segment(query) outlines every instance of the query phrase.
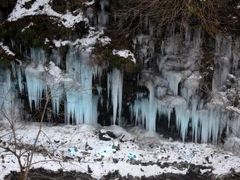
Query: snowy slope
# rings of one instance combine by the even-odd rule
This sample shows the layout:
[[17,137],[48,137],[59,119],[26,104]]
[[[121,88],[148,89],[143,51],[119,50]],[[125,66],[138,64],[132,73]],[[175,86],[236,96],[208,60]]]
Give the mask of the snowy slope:
[[[112,131],[119,138],[105,141],[99,139],[99,128],[85,125],[75,126],[48,126],[44,125],[42,133],[38,142],[38,146],[46,150],[55,156],[47,156],[42,153],[35,154],[33,167],[38,168],[42,167],[48,170],[56,171],[60,169],[67,171],[74,170],[78,172],[87,172],[89,166],[93,172],[91,175],[97,179],[108,173],[118,170],[122,176],[130,175],[137,176],[146,176],[159,175],[163,173],[168,173],[185,174],[189,168],[185,166],[182,167],[174,165],[174,162],[181,163],[186,163],[198,165],[202,165],[206,168],[201,169],[202,174],[210,170],[217,175],[229,173],[231,168],[240,171],[240,157],[234,155],[230,153],[220,150],[213,146],[204,144],[183,143],[177,142],[171,142],[162,139],[157,135],[148,133],[143,130],[135,128],[131,133],[117,126],[106,127],[100,132]],[[17,124],[17,136],[23,144],[33,144],[38,127],[36,122],[31,124]],[[14,156],[0,149],[1,154],[4,160],[0,162],[0,180],[11,171],[18,171],[18,165]],[[11,135],[7,129],[7,125],[2,124],[0,134],[3,141],[9,142]],[[169,166],[161,166],[165,163],[173,164]],[[106,134],[105,136],[109,138]]]

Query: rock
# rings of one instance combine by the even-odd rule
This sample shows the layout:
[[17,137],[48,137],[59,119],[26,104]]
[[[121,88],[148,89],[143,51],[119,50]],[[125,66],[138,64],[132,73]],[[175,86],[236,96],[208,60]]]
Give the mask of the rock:
[[112,139],[112,138],[105,134],[103,135],[99,135],[99,139],[105,141],[111,141]]
[[113,132],[104,130],[103,129],[99,131],[99,139],[105,141],[111,141],[112,139],[116,139],[117,138]]
[[91,174],[93,172],[88,164],[88,173]]
[[154,148],[155,147],[153,143],[149,144],[150,149],[151,148]]
[[235,83],[236,82],[236,78],[233,74],[229,74],[228,73],[227,78],[231,83]]
[[120,146],[118,142],[116,141],[114,141],[112,147],[114,149],[117,151],[121,150],[120,149]]
[[116,163],[120,162],[119,161],[119,159],[115,158],[113,158],[113,162]]
[[58,144],[60,141],[58,140],[54,140],[54,142]]
[[94,149],[90,146],[89,145],[86,141],[85,147],[85,151],[91,150],[90,151]]
[[200,167],[194,165],[190,165],[190,166],[187,173],[190,174],[200,174],[201,173],[200,168]]
[[105,156],[102,156],[99,158],[94,159],[94,161],[102,161],[104,157]]
[[209,156],[208,156],[204,159],[208,162],[207,163],[211,164],[211,162],[209,160]]
[[81,161],[82,157],[77,156],[79,157],[77,157],[79,164]]
[[239,153],[240,145],[240,138],[236,137],[228,137],[225,141],[224,145],[224,149],[229,150],[235,153],[239,154],[240,152]]

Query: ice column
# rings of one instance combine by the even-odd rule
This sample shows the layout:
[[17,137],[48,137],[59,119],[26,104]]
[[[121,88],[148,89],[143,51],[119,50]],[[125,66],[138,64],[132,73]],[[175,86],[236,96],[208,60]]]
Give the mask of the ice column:
[[224,37],[223,37],[219,35],[216,36],[215,55],[215,64],[213,80],[213,86],[212,84],[213,91],[215,91],[220,90],[223,85],[225,84],[227,76],[230,72],[231,65],[232,51],[232,41],[229,40]]
[[59,83],[55,83],[49,86],[51,94],[51,98],[53,111],[55,116],[59,115],[60,108],[60,104],[62,99],[63,93],[63,88],[62,84]]
[[68,123],[70,123],[70,118],[74,119],[76,124],[84,123],[87,124],[95,124],[97,121],[97,102],[96,98],[92,95],[92,82],[94,73],[93,68],[90,63],[90,56],[89,52],[84,51],[80,52],[77,50],[70,49],[69,54],[68,52],[66,61],[67,65],[67,72],[72,80],[65,82],[66,100],[66,113],[67,117],[66,118]]
[[[121,124],[120,118],[121,120],[122,106],[122,100],[123,82],[123,76],[119,69],[113,69],[113,71],[109,74],[108,75],[108,96],[110,96],[110,92],[111,94],[111,99],[113,107],[113,116],[112,123],[115,125],[118,121],[118,124]],[[110,91],[111,89],[111,92]]]
[[155,97],[154,92],[154,86],[152,82],[148,82],[147,86],[149,91],[149,96],[148,98],[144,98],[138,97],[138,98],[135,102],[132,109],[133,109],[134,113],[133,113],[136,119],[136,121],[142,125],[145,125],[147,130],[148,130],[151,132],[155,132],[156,130],[156,119],[158,108],[158,104]]
[[46,63],[46,55],[44,50],[43,49],[35,48],[31,48],[31,58],[32,62],[34,62],[36,64],[42,63],[42,64]]
[[11,109],[14,102],[13,101],[13,92],[14,94],[12,87],[11,77],[11,73],[9,69],[5,70],[1,70],[0,75],[0,86],[1,84],[0,93],[0,105],[1,111],[0,115],[2,116],[2,112],[3,113],[7,116],[11,115]]
[[42,64],[38,64],[36,68],[35,65],[36,64],[31,64],[27,66],[25,70],[26,82],[27,89],[29,102],[30,109],[33,110],[33,104],[32,104],[34,101],[35,107],[38,109],[41,105],[41,101],[43,96],[44,90],[45,92],[47,88],[46,83],[44,77],[45,70]]
[[110,5],[109,4],[108,0],[100,0],[100,6],[101,10],[98,15],[98,24],[101,26],[106,26],[108,23],[109,19],[109,15],[107,11],[106,12],[106,8]]

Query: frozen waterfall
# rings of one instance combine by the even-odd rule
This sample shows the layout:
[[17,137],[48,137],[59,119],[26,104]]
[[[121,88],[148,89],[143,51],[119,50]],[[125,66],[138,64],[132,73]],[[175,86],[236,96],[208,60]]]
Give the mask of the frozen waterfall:
[[[3,96],[7,93],[6,99],[10,102],[17,97],[17,91],[21,96],[25,94],[31,111],[40,109],[47,93],[51,94],[52,117],[60,120],[64,119],[66,124],[95,124],[99,122],[104,124],[123,125],[131,119],[135,125],[141,126],[152,132],[166,130],[178,132],[183,141],[189,140],[206,143],[210,142],[217,143],[223,135],[233,134],[239,137],[240,121],[240,114],[236,111],[240,106],[236,103],[239,92],[239,80],[240,76],[239,69],[240,60],[239,52],[233,49],[239,46],[239,40],[231,38],[227,40],[218,34],[215,41],[215,52],[213,52],[212,64],[210,68],[213,81],[209,80],[210,91],[209,96],[205,97],[202,91],[205,80],[205,74],[201,70],[203,56],[201,30],[187,27],[179,32],[168,28],[157,44],[154,40],[154,26],[149,24],[149,34],[138,34],[134,40],[134,47],[138,58],[143,64],[141,71],[136,73],[134,78],[124,74],[124,69],[119,69],[107,66],[108,62],[100,64],[94,62],[90,52],[80,48],[69,47],[64,58],[59,49],[52,50],[52,54],[47,54],[44,50],[36,48],[31,49],[30,57],[31,61],[25,61],[20,65],[13,65],[11,70],[2,70],[0,82],[2,86],[0,102],[4,102]],[[129,89],[122,86],[130,86],[129,82],[142,88],[139,92],[131,91],[128,95]],[[102,11],[106,10],[108,3],[103,0],[101,4]],[[4,103],[4,109],[11,109],[11,103]],[[9,95],[7,89],[13,88]],[[233,41],[236,46],[231,46]]]

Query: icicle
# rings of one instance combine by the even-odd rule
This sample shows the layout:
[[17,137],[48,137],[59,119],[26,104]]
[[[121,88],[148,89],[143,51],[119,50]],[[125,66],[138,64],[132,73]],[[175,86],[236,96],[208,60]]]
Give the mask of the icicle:
[[87,124],[96,124],[97,120],[96,118],[97,116],[97,104],[96,97],[93,96],[92,91],[92,82],[94,73],[93,68],[90,63],[90,55],[87,51],[79,52],[76,50],[71,49],[67,55],[67,60],[66,58],[67,66],[67,72],[73,81],[65,82],[66,100],[66,109],[67,121],[69,124],[72,117],[76,124],[86,123]]
[[17,76],[19,89],[20,93],[23,93],[23,87],[22,80],[23,82],[22,74],[22,70],[20,66],[17,66]]
[[137,99],[134,104],[132,109],[134,110],[134,113],[133,113],[136,119],[136,121],[142,125],[145,125],[147,130],[148,130],[151,132],[155,132],[156,130],[156,118],[158,110],[158,106],[157,102],[155,98],[154,91],[154,87],[151,81],[147,85],[149,92],[149,98],[145,99],[147,98],[140,99],[142,98]]
[[172,71],[163,71],[163,75],[167,80],[169,83],[169,88],[173,93],[176,97],[178,94],[178,88],[180,81],[181,83],[182,78],[182,74],[180,73],[179,73]]
[[233,72],[232,72],[235,76],[240,77],[239,67],[240,61],[239,63],[240,59],[240,51],[239,53],[240,45],[240,38],[239,38],[235,41],[235,45],[233,49],[233,57],[232,66]]
[[99,25],[104,27],[105,26],[108,24],[109,20],[109,15],[107,11],[106,12],[106,8],[110,5],[109,4],[108,0],[100,0],[100,4],[101,10],[98,14],[98,23]]
[[[135,117],[137,124],[142,125],[146,125],[146,129],[152,132],[156,130],[156,120],[157,114],[162,115],[160,114],[167,115],[168,119],[168,126],[169,128],[171,113],[175,108],[176,120],[176,124],[181,136],[183,141],[185,141],[188,131],[190,120],[192,125],[192,137],[195,142],[200,139],[202,143],[210,142],[217,143],[219,134],[221,134],[226,126],[226,121],[229,117],[228,113],[223,110],[221,106],[210,104],[207,107],[203,106],[202,102],[199,102],[197,97],[192,96],[192,98],[189,98],[189,102],[185,101],[183,98],[171,96],[159,100],[154,96],[153,85],[150,81],[147,86],[149,90],[149,98],[144,98],[138,93],[137,99],[132,106],[132,110],[131,114]],[[190,110],[188,104],[192,105]]]
[[61,58],[59,50],[53,50],[50,58],[57,66],[60,66],[61,60]]
[[230,72],[231,65],[232,49],[232,41],[228,42],[230,41],[224,37],[221,37],[219,34],[216,38],[215,57],[215,66],[213,80],[212,87],[213,91],[215,91],[220,90],[225,83],[227,78],[227,76]]
[[192,122],[191,120],[192,124],[192,138],[196,143],[198,139],[198,132],[199,126],[198,128],[199,122],[199,116],[197,111],[197,107],[198,101],[195,99],[193,99],[192,104],[191,118]]
[[55,84],[50,85],[51,98],[53,111],[55,116],[58,116],[59,114],[60,108],[60,104],[63,94],[63,88],[61,84],[59,83]]
[[184,142],[187,135],[189,125],[190,117],[190,111],[188,110],[186,105],[181,104],[181,105],[175,107],[176,115],[176,121],[177,127],[180,132],[180,134],[182,138],[183,142]]
[[113,71],[109,74],[108,75],[108,98],[111,89],[111,97],[113,108],[113,119],[112,119],[114,126],[118,121],[118,124],[121,124],[121,120],[122,106],[122,100],[123,82],[123,76],[119,69],[113,69]]
[[157,109],[157,105],[155,99],[154,91],[154,87],[152,83],[151,82],[147,84],[148,90],[149,88],[149,104],[146,123],[146,128],[151,132],[155,132],[156,130],[156,121]]
[[43,49],[35,48],[31,48],[31,60],[36,64],[40,63],[42,64],[46,63],[46,57],[45,53]]
[[13,93],[11,77],[11,73],[9,69],[5,69],[7,70],[1,70],[0,75],[0,83],[1,87],[0,92],[0,107],[2,112],[7,116],[10,116],[8,117],[9,119],[12,114],[11,113],[11,109],[14,102],[13,101],[13,97],[14,97]]
[[30,109],[33,110],[33,107],[32,102],[36,103],[35,104],[35,108],[37,109],[40,107],[43,94],[44,90],[45,92],[47,88],[45,82],[46,81],[42,78],[44,77],[43,75],[45,71],[43,65],[41,64],[39,64],[35,69],[32,63],[31,65],[27,66],[26,70],[25,71],[27,87],[28,96]]

